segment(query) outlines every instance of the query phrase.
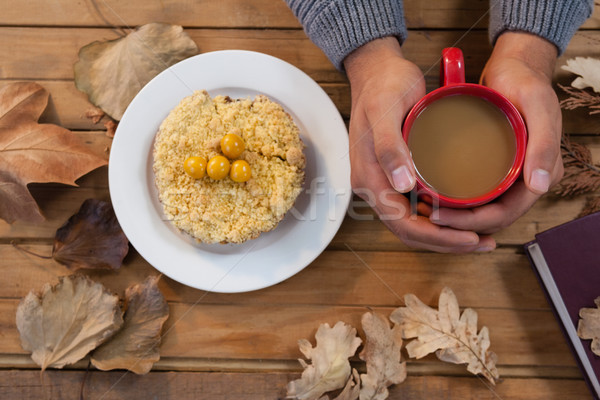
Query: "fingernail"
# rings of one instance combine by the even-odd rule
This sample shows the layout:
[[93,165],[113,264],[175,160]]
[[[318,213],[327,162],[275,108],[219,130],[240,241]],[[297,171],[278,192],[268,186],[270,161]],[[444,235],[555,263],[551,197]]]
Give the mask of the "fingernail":
[[484,246],[480,247],[475,250],[477,252],[490,252],[494,250],[495,248],[495,246],[491,246],[487,245],[489,246]]
[[410,172],[407,167],[403,165],[392,172],[392,178],[394,189],[399,192],[404,193],[410,191],[414,187],[415,183],[415,179]]
[[446,222],[437,218],[434,218],[433,215],[429,218],[431,222],[439,226],[447,226],[450,225]]
[[536,169],[531,173],[530,185],[531,189],[540,194],[546,193],[548,191],[550,184],[550,176],[549,172],[542,169]]

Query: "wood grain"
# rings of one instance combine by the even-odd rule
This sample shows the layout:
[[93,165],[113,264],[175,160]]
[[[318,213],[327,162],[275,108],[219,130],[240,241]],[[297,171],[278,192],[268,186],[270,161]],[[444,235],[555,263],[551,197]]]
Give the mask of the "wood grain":
[[[205,304],[201,301],[196,303],[169,303],[170,315],[165,325],[160,350],[161,355],[167,357],[217,358],[228,359],[278,359],[293,360],[301,356],[296,342],[303,337],[314,342],[314,335],[320,323],[327,323],[332,326],[339,320],[358,328],[362,314],[368,310],[364,307],[283,304],[279,305]],[[478,309],[478,324],[489,328],[491,344],[490,350],[498,355],[500,365],[575,366],[575,362],[551,311],[527,311],[499,309]],[[0,299],[0,324],[3,328],[3,339],[0,343],[0,354],[27,354],[20,346],[19,334],[14,323],[18,301]],[[394,308],[386,307],[371,307],[376,311],[388,316]],[[432,354],[427,360],[436,360]]]
[[[55,262],[25,254],[11,244],[45,255],[51,254],[54,232],[89,198],[110,200],[106,166],[78,179],[78,188],[55,184],[33,184],[28,186],[48,219],[39,225],[0,222],[0,399],[78,399],[82,386],[84,399],[172,398],[191,399],[273,399],[286,397],[286,383],[300,376],[298,339],[306,338],[313,342],[318,324],[341,320],[360,328],[360,316],[368,309],[387,315],[403,303],[402,296],[412,292],[433,308],[444,285],[453,288],[462,307],[473,307],[479,316],[478,324],[490,329],[491,348],[498,356],[502,381],[492,388],[481,379],[470,375],[463,366],[442,363],[433,356],[408,361],[408,380],[391,389],[391,399],[464,399],[575,400],[591,398],[558,325],[521,247],[538,232],[575,218],[586,198],[560,199],[546,194],[533,208],[510,227],[494,235],[500,247],[491,253],[450,255],[411,250],[402,244],[360,199],[355,197],[337,235],[320,256],[292,278],[261,291],[233,294],[212,293],[193,289],[163,276],[158,284],[168,301],[171,313],[164,330],[161,357],[151,373],[143,377],[120,371],[86,373],[87,358],[62,371],[50,370],[41,375],[27,353],[21,347],[14,314],[22,296],[73,271]],[[350,90],[346,77],[332,66],[324,54],[308,38],[283,0],[179,0],[141,1],[4,0],[0,20],[0,85],[22,80],[39,82],[51,92],[51,101],[40,121],[67,126],[96,153],[107,157],[113,140],[106,137],[102,123],[95,124],[84,116],[92,104],[73,85],[73,66],[80,48],[94,41],[118,38],[122,32],[154,20],[183,25],[202,53],[226,49],[246,49],[273,55],[302,69],[324,89],[347,122],[351,112]],[[492,50],[487,35],[489,1],[443,0],[432,2],[404,0],[409,35],[403,51],[424,72],[428,91],[438,86],[439,55],[443,47],[460,46],[465,54],[467,81],[476,82]],[[559,68],[569,57],[582,56],[600,57],[600,7],[596,7],[592,18],[579,31],[557,63],[553,81],[568,85],[575,76]],[[159,273],[132,248],[120,271],[82,271],[121,296],[127,286]],[[564,130],[591,148],[595,161],[600,161],[600,119],[583,110],[563,111]],[[364,373],[366,365],[355,357],[352,365]],[[559,99],[565,95],[557,88]]]
[[[413,293],[432,306],[436,306],[439,293],[444,286],[448,286],[456,292],[461,306],[477,308],[512,308],[522,310],[549,310],[549,305],[540,290],[522,291],[520,285],[536,289],[540,287],[524,254],[516,253],[510,249],[499,249],[490,254],[470,254],[447,257],[442,254],[423,252],[394,252],[345,250],[327,250],[301,272],[280,284],[255,292],[231,294],[209,293],[191,288],[164,277],[159,284],[161,290],[169,301],[193,304],[199,300],[204,304],[243,304],[340,305],[358,307],[381,306],[398,306],[402,304],[404,294]],[[41,288],[45,282],[55,283],[58,276],[72,274],[69,269],[52,260],[41,259],[27,254],[10,244],[2,244],[0,248],[0,256],[4,261],[0,267],[0,274],[6,278],[0,281],[0,294],[6,299],[23,297],[31,290]],[[132,249],[121,269],[115,272],[99,271],[85,271],[88,276],[102,283],[115,293],[123,294],[126,287],[159,273]],[[53,246],[37,244],[19,244],[20,247],[41,255],[51,256]],[[202,267],[190,267],[202,272]]]
[[[36,400],[43,398],[50,400],[77,399],[83,386],[83,399],[97,399],[114,400],[139,398],[141,387],[148,399],[179,399],[244,400],[280,399],[285,397],[287,383],[299,377],[298,373],[265,372],[257,373],[216,372],[210,373],[181,372],[177,373],[163,372],[152,372],[148,375],[140,376],[119,371],[105,372],[92,371],[88,373],[81,371],[45,371],[43,384],[38,371],[0,371],[0,395],[3,399]],[[476,399],[480,400],[515,399],[514,393],[518,393],[518,400],[582,400],[591,398],[583,380],[555,379],[506,379],[493,388],[486,386],[484,382],[475,377],[413,376],[409,373],[407,379],[401,384],[391,387],[390,399],[418,399],[423,398],[453,400]]]
[[[17,0],[5,0],[4,10],[0,17],[0,25],[83,26],[102,26],[133,27],[155,21],[181,25],[188,27],[209,26],[213,27],[262,28],[301,28],[299,23],[282,0],[224,0],[217,2],[206,0],[163,0],[159,2],[146,2],[139,0],[125,2],[114,0],[72,2],[68,0],[51,1],[37,0],[24,2]],[[404,7],[406,23],[409,29],[442,28],[469,28],[486,29],[488,22],[489,1],[485,0],[468,1],[462,0],[441,0],[433,2],[426,2],[419,0],[404,0]],[[596,8],[593,16],[584,24],[583,29],[600,28],[600,14]]]
[[[73,79],[73,63],[77,61],[77,55],[80,48],[93,41],[114,39],[119,36],[109,29],[89,28],[37,28],[5,27],[0,29],[0,55],[5,61],[0,72],[0,79],[53,79],[68,80]],[[302,31],[296,30],[209,29],[194,29],[185,30],[198,46],[200,53],[228,49],[237,49],[259,51],[282,59],[298,67],[320,83],[345,82],[344,76],[331,65],[320,49],[311,42]],[[465,58],[467,81],[476,82],[491,51],[486,31],[432,31],[420,30],[412,32],[403,47],[405,56],[419,66],[426,76],[438,77],[439,57],[443,48],[451,46],[458,46],[462,48]],[[575,34],[566,51],[559,60],[556,72],[557,78],[571,75],[559,68],[565,60],[579,54],[595,57],[600,56],[600,33],[596,31]],[[45,68],[38,67],[44,64]]]
[[[46,88],[51,94],[49,105],[42,117],[41,121],[60,125],[72,130],[94,130],[105,129],[102,124],[108,119],[105,118],[95,125],[91,119],[85,117],[86,112],[94,107],[88,100],[86,95],[76,89],[73,80],[51,80],[37,80],[37,82]],[[585,108],[576,110],[562,110],[564,131],[574,135],[600,134],[600,119],[589,115]],[[351,105],[350,86],[345,82],[338,83],[320,83],[321,87],[334,103],[342,116],[346,120],[350,119]],[[431,91],[438,87],[437,76],[428,76],[427,81],[427,92]],[[25,79],[0,79],[0,86],[7,84]],[[572,79],[565,76],[560,78],[561,84],[568,85]],[[554,87],[560,99],[567,98],[560,88]]]

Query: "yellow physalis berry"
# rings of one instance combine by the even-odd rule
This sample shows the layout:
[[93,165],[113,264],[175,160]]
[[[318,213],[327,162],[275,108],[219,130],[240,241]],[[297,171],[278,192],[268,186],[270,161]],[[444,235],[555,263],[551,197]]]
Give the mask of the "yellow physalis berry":
[[245,149],[245,145],[243,139],[238,135],[234,133],[229,133],[222,137],[220,144],[222,153],[230,159],[234,159],[240,156]]
[[250,165],[244,160],[235,160],[231,166],[230,175],[231,180],[239,183],[248,181],[252,175]]
[[184,170],[187,174],[193,178],[198,179],[202,178],[205,174],[207,165],[205,157],[197,156],[191,156],[186,159],[183,166]]
[[223,179],[229,174],[230,164],[229,160],[226,157],[219,155],[213,157],[208,161],[207,168],[207,173],[210,178],[217,180]]

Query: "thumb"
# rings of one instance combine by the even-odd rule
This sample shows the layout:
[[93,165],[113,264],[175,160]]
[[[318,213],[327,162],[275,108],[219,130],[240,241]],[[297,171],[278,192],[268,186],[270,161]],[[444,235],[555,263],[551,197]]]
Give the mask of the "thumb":
[[532,192],[540,195],[546,193],[554,181],[558,179],[562,176],[562,163],[560,157],[560,146],[561,128],[562,124],[560,112],[554,113],[548,111],[555,108],[550,105],[542,104],[542,101],[535,104],[527,105],[523,108],[523,112],[528,129],[529,136],[523,173],[526,186]]
[[380,165],[387,177],[392,187],[397,191],[402,193],[409,192],[414,187],[416,182],[414,166],[410,154],[410,152],[402,136],[401,126],[401,122],[404,112],[399,105],[386,106],[375,118],[371,119],[371,125],[373,133],[373,140],[375,153]]

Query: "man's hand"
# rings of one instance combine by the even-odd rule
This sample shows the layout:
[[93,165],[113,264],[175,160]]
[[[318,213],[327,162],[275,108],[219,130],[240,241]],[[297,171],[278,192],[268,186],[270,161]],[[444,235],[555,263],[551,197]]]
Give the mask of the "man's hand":
[[560,151],[562,124],[560,106],[556,95],[551,85],[551,80],[557,56],[557,49],[553,44],[537,36],[521,32],[506,32],[499,37],[489,60],[482,74],[481,83],[503,94],[514,104],[523,116],[528,130],[528,142],[523,171],[523,180],[517,182],[503,195],[493,203],[469,210],[439,209],[439,215],[431,215],[431,220],[441,226],[446,226],[488,234],[493,233],[511,224],[531,208],[535,201],[553,185],[559,182],[563,174],[563,166]]
[[413,163],[401,132],[402,123],[408,111],[425,93],[425,82],[419,67],[403,58],[399,42],[394,38],[389,37],[375,40],[359,48],[347,57],[344,64],[351,85],[352,95],[352,113],[350,123],[350,153],[352,186],[355,192],[370,204],[390,230],[409,246],[443,252],[491,251],[496,245],[492,238],[478,235],[471,229],[460,230],[433,224],[429,219],[432,208],[420,202],[417,208],[419,215],[412,214],[408,198],[402,194],[411,190],[416,182]]

